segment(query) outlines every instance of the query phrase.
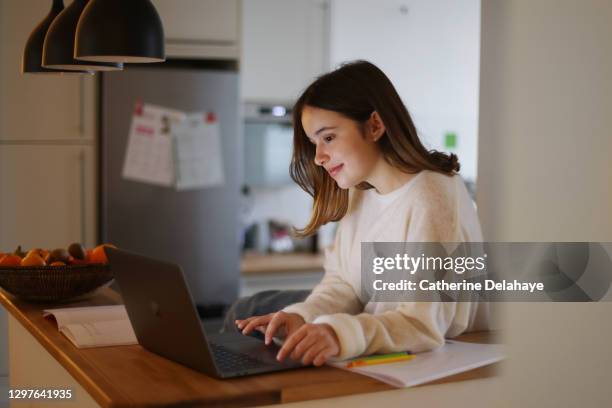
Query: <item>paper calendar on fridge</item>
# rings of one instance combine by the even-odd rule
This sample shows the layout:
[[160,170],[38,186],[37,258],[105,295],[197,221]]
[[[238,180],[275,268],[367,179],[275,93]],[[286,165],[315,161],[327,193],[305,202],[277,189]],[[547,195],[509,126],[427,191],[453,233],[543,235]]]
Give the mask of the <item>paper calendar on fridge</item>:
[[173,144],[170,129],[173,123],[183,121],[186,116],[183,112],[154,105],[137,103],[132,117],[123,169],[122,176],[127,179],[164,186],[173,186],[175,182],[175,173],[173,155]]
[[171,131],[174,138],[176,183],[176,189],[182,190],[217,186],[224,184],[224,178],[220,129],[219,123],[214,113],[210,112],[206,114],[188,114],[183,121],[171,123]]

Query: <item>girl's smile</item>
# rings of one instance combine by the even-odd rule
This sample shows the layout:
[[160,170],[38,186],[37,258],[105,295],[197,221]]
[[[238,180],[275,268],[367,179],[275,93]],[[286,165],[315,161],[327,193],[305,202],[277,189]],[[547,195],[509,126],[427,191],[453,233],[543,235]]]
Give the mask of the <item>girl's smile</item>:
[[333,177],[338,174],[341,170],[343,166],[343,164],[341,164],[339,165],[334,167],[330,169],[328,169],[328,171],[331,177]]

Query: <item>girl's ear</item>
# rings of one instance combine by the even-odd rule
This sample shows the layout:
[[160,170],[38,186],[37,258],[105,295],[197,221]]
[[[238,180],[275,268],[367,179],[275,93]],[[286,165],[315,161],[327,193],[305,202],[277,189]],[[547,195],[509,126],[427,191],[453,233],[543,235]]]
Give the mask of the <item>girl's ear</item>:
[[386,130],[385,126],[380,116],[377,111],[373,111],[369,119],[368,119],[370,131],[370,137],[372,141],[376,142],[382,137]]

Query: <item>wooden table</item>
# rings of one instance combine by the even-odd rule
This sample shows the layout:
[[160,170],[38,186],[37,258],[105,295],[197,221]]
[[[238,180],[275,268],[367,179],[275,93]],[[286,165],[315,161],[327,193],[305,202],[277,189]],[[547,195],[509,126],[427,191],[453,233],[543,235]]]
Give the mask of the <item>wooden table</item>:
[[[395,388],[376,380],[332,367],[314,367],[226,380],[217,380],[149,352],[139,345],[129,346],[77,349],[60,333],[53,322],[42,317],[42,309],[63,306],[25,303],[0,290],[0,302],[9,312],[9,338],[11,381],[11,388],[30,387],[71,387],[76,399],[61,406],[56,402],[50,402],[49,406],[155,407],[154,406],[251,406],[300,401],[390,390]],[[69,304],[74,306],[118,304],[122,301],[117,293],[107,288],[85,301]],[[435,383],[490,377],[496,374],[496,366],[487,366],[441,380]],[[492,342],[493,336],[489,333],[473,333],[458,338],[465,341]]]

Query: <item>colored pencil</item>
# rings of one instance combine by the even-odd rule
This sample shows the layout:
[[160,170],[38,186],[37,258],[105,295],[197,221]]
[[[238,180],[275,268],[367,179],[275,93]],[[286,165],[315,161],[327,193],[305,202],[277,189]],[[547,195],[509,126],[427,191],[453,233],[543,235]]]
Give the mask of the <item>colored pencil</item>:
[[413,359],[415,355],[405,354],[402,356],[398,356],[391,358],[384,358],[365,360],[365,359],[353,361],[349,362],[346,367],[349,368],[360,367],[365,366],[385,364],[393,363],[398,362],[409,361]]

